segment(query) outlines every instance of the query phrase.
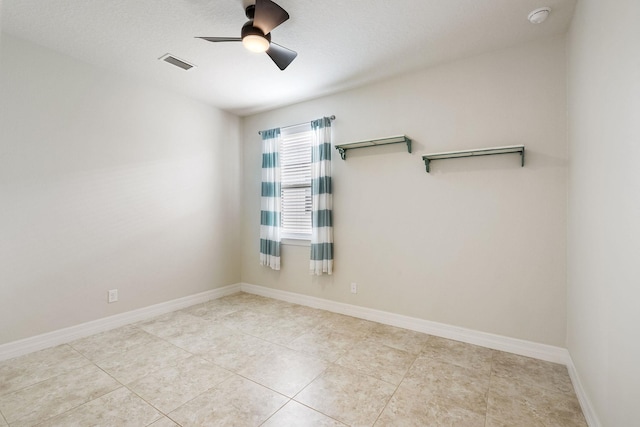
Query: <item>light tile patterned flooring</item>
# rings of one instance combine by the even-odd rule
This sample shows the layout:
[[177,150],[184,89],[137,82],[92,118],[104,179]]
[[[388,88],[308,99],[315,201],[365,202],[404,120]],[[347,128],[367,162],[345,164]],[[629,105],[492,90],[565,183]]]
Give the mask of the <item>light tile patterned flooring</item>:
[[479,347],[337,314],[244,293],[239,293],[172,313],[0,363],[0,426],[228,426],[485,426],[587,426],[564,366]]

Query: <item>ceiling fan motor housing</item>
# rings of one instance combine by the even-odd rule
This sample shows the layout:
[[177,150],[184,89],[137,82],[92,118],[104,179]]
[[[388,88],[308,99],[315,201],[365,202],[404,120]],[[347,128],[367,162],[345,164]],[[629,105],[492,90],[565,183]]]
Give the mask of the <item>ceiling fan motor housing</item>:
[[241,38],[243,39],[247,36],[252,35],[259,36],[264,38],[271,43],[271,34],[269,33],[265,35],[261,29],[254,26],[252,20],[244,24],[241,31]]
[[253,20],[255,15],[255,5],[254,4],[247,6],[247,8],[245,10],[246,17],[251,20]]

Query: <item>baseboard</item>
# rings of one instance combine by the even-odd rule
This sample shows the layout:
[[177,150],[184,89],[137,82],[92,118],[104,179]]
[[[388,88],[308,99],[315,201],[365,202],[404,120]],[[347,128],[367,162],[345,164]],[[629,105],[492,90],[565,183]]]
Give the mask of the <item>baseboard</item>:
[[468,329],[387,312],[324,299],[270,288],[246,283],[240,283],[241,291],[347,315],[450,339],[551,362],[558,363],[566,365],[580,404],[589,427],[601,427],[599,420],[583,388],[575,367],[567,349],[499,335]]
[[235,293],[241,290],[241,284],[231,285],[192,295],[115,315],[24,339],[0,345],[0,361],[9,359],[47,348],[67,343],[74,340],[136,322],[148,319],[156,316]]
[[147,319],[241,291],[360,318],[463,342],[543,360],[566,365],[587,422],[590,427],[602,427],[583,386],[567,349],[449,325],[378,310],[270,288],[246,283],[238,283],[112,316],[12,342],[0,345],[0,361],[9,359],[47,348],[67,343],[77,339]]
[[517,339],[444,324],[388,312],[294,293],[246,283],[240,283],[242,291],[254,294],[342,314],[428,334],[489,348],[556,363],[560,363],[566,366],[585,418],[589,427],[602,427],[594,409],[583,387],[568,350],[564,348]]
[[573,366],[568,351],[563,348],[487,333],[378,310],[280,290],[246,283],[239,283],[115,315],[16,341],[0,345],[0,361],[69,342],[87,336],[119,327],[237,292],[242,291],[373,321],[485,347],[557,363]]
[[586,420],[589,427],[602,427],[602,424],[597,416],[593,406],[585,391],[576,368],[571,358],[567,364],[567,368],[579,402]]
[[250,293],[334,312],[377,322],[459,341],[556,363],[567,364],[570,359],[568,351],[563,348],[507,337],[449,325],[378,310],[285,291],[270,288],[241,282],[241,290]]

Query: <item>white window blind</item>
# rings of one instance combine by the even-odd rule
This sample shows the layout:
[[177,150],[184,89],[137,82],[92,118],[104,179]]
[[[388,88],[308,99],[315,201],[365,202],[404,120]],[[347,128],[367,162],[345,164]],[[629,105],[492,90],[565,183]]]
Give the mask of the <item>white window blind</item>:
[[311,213],[312,209],[311,186],[311,142],[312,134],[310,124],[306,124],[283,129],[281,135],[280,159],[281,181],[281,227],[282,237],[289,238],[308,239],[311,234]]

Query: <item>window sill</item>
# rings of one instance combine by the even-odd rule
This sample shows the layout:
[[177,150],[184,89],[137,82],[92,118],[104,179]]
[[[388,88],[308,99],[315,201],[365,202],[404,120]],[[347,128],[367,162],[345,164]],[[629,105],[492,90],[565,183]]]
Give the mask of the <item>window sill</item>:
[[299,246],[303,246],[310,247],[310,238],[281,238],[281,245]]

